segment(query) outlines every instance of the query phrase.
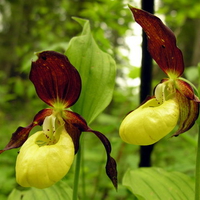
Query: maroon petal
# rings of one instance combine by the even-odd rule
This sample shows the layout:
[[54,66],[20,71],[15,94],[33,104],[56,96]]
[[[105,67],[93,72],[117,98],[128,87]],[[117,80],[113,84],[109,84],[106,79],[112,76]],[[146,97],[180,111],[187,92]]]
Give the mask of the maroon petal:
[[185,95],[181,94],[178,90],[176,93],[176,98],[178,101],[180,106],[179,109],[180,113],[179,122],[179,127],[175,134],[172,136],[177,136],[180,134],[185,132],[191,128],[194,124],[198,117],[199,113],[199,103],[194,100],[192,100],[188,99]]
[[40,125],[40,127],[43,123],[44,119],[48,116],[49,116],[53,113],[53,109],[49,108],[48,109],[44,109],[38,112],[35,116],[33,120],[34,127],[36,125]]
[[79,141],[80,136],[81,132],[91,132],[93,133],[100,139],[104,146],[106,150],[107,155],[106,172],[108,176],[111,180],[116,189],[117,187],[117,174],[116,163],[114,159],[110,156],[111,150],[111,146],[109,141],[102,133],[93,130],[88,127],[86,122],[81,116],[76,113],[69,111],[65,111],[65,115],[64,119],[66,123],[66,129],[68,133],[72,138],[75,145],[75,148],[76,152],[78,151]]
[[109,141],[106,136],[101,133],[100,132],[89,129],[88,132],[92,132],[100,139],[104,146],[106,150],[107,156],[106,170],[106,172],[108,176],[112,182],[115,188],[117,189],[118,182],[117,179],[117,168],[116,161],[110,156],[111,150],[111,146]]
[[66,107],[70,107],[76,102],[79,97],[81,89],[81,79],[79,74],[77,70],[73,66],[65,55],[52,51],[45,51],[38,54],[38,58],[36,62],[32,62],[32,66],[30,74],[30,79],[33,83],[35,87],[37,93],[40,98],[46,103],[51,106],[54,106],[54,104],[59,103],[63,104]]
[[75,148],[75,152],[76,154],[79,148],[79,141],[81,133],[87,130],[88,128],[86,121],[79,115],[76,113],[66,110],[65,111],[64,110],[65,114],[64,118],[65,123],[65,127],[68,133],[71,137],[73,141]]
[[147,35],[148,39],[148,49],[152,57],[157,63],[164,72],[170,77],[176,78],[182,75],[182,74],[184,70],[184,65],[182,53],[179,48],[177,48],[176,44],[176,40],[174,35],[172,31],[162,23],[162,21],[157,17],[147,12],[130,6],[130,8],[136,21],[143,29]]
[[36,114],[33,121],[29,126],[25,127],[18,127],[18,129],[13,133],[11,138],[9,142],[3,150],[0,150],[0,153],[2,153],[7,150],[15,148],[17,148],[23,145],[23,144],[27,139],[29,134],[33,127],[37,126],[38,125],[42,125],[43,121],[44,121],[45,117],[51,115],[52,111],[52,109],[44,109],[42,110]]
[[195,100],[194,90],[193,89],[191,85],[184,81],[179,79],[177,79],[175,83],[176,83],[176,87],[180,93],[190,100]]

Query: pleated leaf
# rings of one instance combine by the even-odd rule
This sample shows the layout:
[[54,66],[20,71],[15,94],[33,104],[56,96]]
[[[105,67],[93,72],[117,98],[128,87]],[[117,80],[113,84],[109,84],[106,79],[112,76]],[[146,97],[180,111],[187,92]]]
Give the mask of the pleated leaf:
[[44,189],[31,188],[27,190],[23,190],[13,189],[7,200],[22,200],[20,199],[27,200],[71,200],[72,198],[72,190],[68,185],[61,181],[56,184],[48,188]]
[[72,38],[70,42],[66,51],[66,54],[72,64],[76,67],[80,74],[82,81],[82,89],[81,94],[78,100],[74,106],[73,104],[72,110],[78,113],[89,123],[108,106],[112,98],[113,91],[115,82],[116,66],[115,62],[111,56],[100,49],[96,43],[91,33],[89,21],[78,18],[74,19],[83,26],[83,30],[80,36]]
[[138,199],[139,200],[165,200],[169,199],[180,200],[189,200],[194,199],[194,183],[192,179],[184,174],[179,172],[168,172],[160,168],[138,168],[140,169],[132,170],[128,170],[125,174],[123,178],[122,184],[130,190]]

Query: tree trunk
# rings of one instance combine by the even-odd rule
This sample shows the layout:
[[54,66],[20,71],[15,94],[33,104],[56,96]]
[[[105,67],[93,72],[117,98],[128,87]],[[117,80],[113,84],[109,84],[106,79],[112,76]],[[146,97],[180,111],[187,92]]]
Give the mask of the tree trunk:
[[[143,39],[142,46],[142,61],[141,72],[140,79],[141,77],[140,96],[140,102],[143,102],[149,94],[150,95],[151,95],[152,87],[151,88],[152,82],[152,59],[147,49],[147,39],[146,35],[143,30],[143,36],[142,34]],[[154,145],[150,145],[146,146],[141,146],[140,149],[140,158],[139,167],[147,167],[151,166],[151,153],[153,149]],[[151,13],[154,13],[154,0],[142,0],[142,9],[147,11]]]

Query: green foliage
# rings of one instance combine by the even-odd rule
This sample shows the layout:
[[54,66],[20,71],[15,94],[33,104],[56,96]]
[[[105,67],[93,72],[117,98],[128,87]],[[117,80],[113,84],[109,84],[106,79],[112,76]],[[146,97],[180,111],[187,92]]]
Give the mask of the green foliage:
[[199,45],[199,32],[200,34],[199,22],[200,2],[197,0],[188,1],[186,0],[179,0],[175,2],[176,1],[170,0],[163,0],[163,1],[159,3],[159,7],[158,12],[164,15],[166,24],[171,28],[177,37],[177,43],[179,47],[182,51],[184,56],[185,66],[187,67],[193,65],[197,65],[199,61],[199,56],[200,58],[198,43]]
[[[185,21],[187,17],[192,18],[198,18],[200,10],[200,2],[197,0],[190,1],[184,0],[177,0],[176,2],[172,0],[163,0],[160,8],[159,11],[160,12],[167,14],[168,12],[168,15],[166,15],[166,21],[171,24],[169,25],[176,26],[181,26]],[[191,9],[188,9],[189,8]]]
[[160,168],[138,168],[140,169],[132,170],[128,170],[125,174],[122,182],[124,186],[125,186],[136,196],[138,200],[157,200],[168,199],[185,200],[189,200],[194,198],[194,181],[189,177],[179,172],[168,172]]
[[41,189],[31,188],[25,190],[21,188],[17,189],[14,189],[9,196],[7,200],[22,200],[20,199],[27,200],[37,200],[41,199],[46,200],[71,200],[72,198],[72,189],[65,183],[61,181],[60,182],[50,187],[45,189]]
[[72,110],[78,113],[85,118],[88,123],[94,120],[96,116],[100,114],[110,102],[112,98],[115,81],[116,67],[115,62],[110,55],[100,50],[96,43],[91,34],[89,21],[81,19],[75,18],[83,27],[82,35],[73,38],[69,43],[66,53],[70,61],[78,70],[81,76],[82,82],[82,88],[81,95],[77,103],[73,106]]

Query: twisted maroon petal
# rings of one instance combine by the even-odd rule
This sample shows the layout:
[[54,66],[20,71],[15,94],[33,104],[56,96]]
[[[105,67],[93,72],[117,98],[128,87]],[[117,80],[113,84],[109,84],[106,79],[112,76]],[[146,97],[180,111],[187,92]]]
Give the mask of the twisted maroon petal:
[[101,133],[97,131],[91,130],[93,129],[88,129],[88,132],[92,132],[100,139],[104,146],[106,150],[107,156],[107,162],[105,168],[106,168],[106,172],[108,176],[111,180],[115,188],[117,189],[118,182],[117,179],[117,165],[115,159],[110,156],[111,150],[111,146],[109,141],[106,136]]
[[78,151],[80,135],[81,135],[81,132],[91,132],[93,133],[100,139],[104,146],[106,151],[107,155],[106,172],[108,176],[111,180],[116,189],[117,187],[117,172],[116,163],[114,159],[110,156],[111,150],[111,146],[109,141],[106,136],[101,133],[97,131],[95,131],[89,128],[86,122],[79,114],[69,111],[65,111],[65,113],[64,120],[66,125],[65,126],[68,133],[72,138],[73,141],[75,145],[75,149],[76,153]]
[[176,43],[176,39],[173,33],[169,28],[165,26],[159,18],[147,12],[130,6],[130,8],[137,23],[142,27],[148,38],[148,49],[152,57],[157,63],[162,70],[169,76],[172,75],[176,77],[177,77],[181,76],[184,70],[184,65],[182,53],[178,47],[177,49]]
[[26,127],[18,127],[16,131],[13,133],[11,138],[9,142],[3,150],[0,150],[0,153],[2,153],[7,150],[15,148],[17,148],[23,145],[23,144],[27,139],[29,134],[33,127],[37,126],[38,125],[42,125],[43,122],[46,116],[48,116],[52,114],[52,109],[44,109],[39,112],[38,112],[34,118],[32,123]]
[[61,103],[66,107],[70,107],[76,102],[79,97],[81,89],[81,79],[79,74],[77,70],[73,66],[65,55],[52,51],[45,51],[38,54],[38,59],[34,62],[32,62],[32,66],[30,74],[30,79],[33,83],[35,87],[37,93],[40,98],[46,103],[52,107],[55,103]]
[[63,118],[65,122],[65,127],[68,133],[71,137],[75,146],[75,152],[76,154],[79,148],[79,141],[81,133],[87,130],[88,128],[86,121],[78,114],[77,113],[66,110],[64,112],[64,118]]
[[176,83],[176,87],[180,93],[190,100],[194,100],[196,99],[195,96],[194,91],[191,85],[184,81],[180,79],[177,79],[175,83]]
[[177,90],[176,93],[176,98],[178,101],[180,106],[179,107],[180,114],[179,121],[179,127],[175,134],[172,136],[177,136],[180,134],[185,132],[191,128],[194,124],[198,117],[199,113],[199,103],[195,100],[191,100]]

